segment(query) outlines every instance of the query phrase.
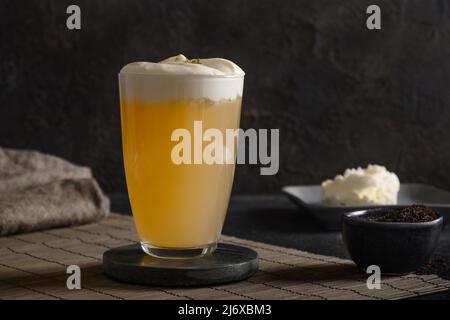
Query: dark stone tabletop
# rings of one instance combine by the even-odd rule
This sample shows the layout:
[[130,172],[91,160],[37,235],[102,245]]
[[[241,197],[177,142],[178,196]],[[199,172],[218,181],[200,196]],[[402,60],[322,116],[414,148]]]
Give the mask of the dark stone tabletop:
[[[343,258],[349,258],[342,240],[340,232],[332,232],[322,229],[307,213],[303,212],[282,195],[237,195],[232,197],[229,210],[223,230],[224,234],[246,239],[292,248],[319,254],[335,256]],[[431,263],[421,269],[418,273],[434,273],[444,278],[450,279],[450,227],[447,226],[442,233],[439,245]],[[112,211],[120,213],[131,214],[127,195],[111,195],[112,205]],[[440,293],[427,295],[413,299],[450,299],[450,290]]]

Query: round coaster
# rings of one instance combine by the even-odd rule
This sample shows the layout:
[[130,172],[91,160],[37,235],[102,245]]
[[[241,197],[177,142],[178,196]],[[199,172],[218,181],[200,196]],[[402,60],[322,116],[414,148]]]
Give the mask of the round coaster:
[[243,280],[253,275],[258,270],[258,255],[254,250],[239,246],[227,244],[219,244],[217,249],[210,255],[204,257],[186,260],[172,260],[155,258],[148,255],[143,252],[140,246],[137,244],[110,249],[103,254],[103,267],[106,274],[111,277],[118,280],[138,284],[164,286],[199,286],[225,283]]

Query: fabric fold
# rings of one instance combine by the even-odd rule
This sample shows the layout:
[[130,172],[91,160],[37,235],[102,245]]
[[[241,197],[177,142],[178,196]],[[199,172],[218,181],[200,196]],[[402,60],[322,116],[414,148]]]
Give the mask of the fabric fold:
[[109,199],[105,196],[94,178],[89,168],[75,165],[57,157],[34,151],[0,148],[0,236],[12,234],[87,223],[99,220],[107,216],[110,210]]

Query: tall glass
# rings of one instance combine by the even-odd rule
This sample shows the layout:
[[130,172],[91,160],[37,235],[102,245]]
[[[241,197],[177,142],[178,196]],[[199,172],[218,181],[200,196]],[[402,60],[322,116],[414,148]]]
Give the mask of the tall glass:
[[[228,130],[235,130],[239,127],[244,76],[166,75],[136,74],[119,74],[123,152],[127,186],[134,218],[142,249],[149,255],[164,258],[192,258],[212,253],[215,249],[220,236],[228,205],[234,176],[237,142],[230,147],[229,141],[225,142]],[[211,162],[201,156],[213,139],[204,135],[210,128],[223,135],[223,149],[210,153],[214,155],[223,152],[232,157],[231,161]]]

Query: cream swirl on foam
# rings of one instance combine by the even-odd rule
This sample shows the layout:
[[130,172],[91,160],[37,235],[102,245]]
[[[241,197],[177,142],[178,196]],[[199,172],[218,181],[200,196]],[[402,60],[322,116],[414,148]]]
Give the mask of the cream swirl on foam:
[[135,62],[128,64],[121,69],[119,76],[121,86],[125,87],[125,99],[137,98],[149,102],[185,98],[197,99],[200,98],[206,98],[216,101],[223,99],[234,99],[242,96],[244,71],[234,63],[228,60],[222,58],[196,59],[189,60],[183,55],[173,56],[158,63],[146,62]]

